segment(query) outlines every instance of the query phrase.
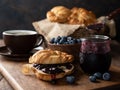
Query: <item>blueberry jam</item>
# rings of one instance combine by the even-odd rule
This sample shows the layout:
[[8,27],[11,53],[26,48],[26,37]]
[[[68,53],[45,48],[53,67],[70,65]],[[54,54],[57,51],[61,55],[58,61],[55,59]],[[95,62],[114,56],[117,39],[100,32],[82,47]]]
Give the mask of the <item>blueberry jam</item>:
[[80,65],[83,71],[87,73],[92,74],[96,72],[104,72],[108,71],[111,63],[111,56],[109,51],[108,53],[104,54],[98,54],[88,53],[90,54],[86,53],[80,53]]
[[32,66],[39,70],[43,71],[44,73],[53,74],[58,74],[64,72],[65,72],[62,67],[64,67],[66,69],[71,69],[72,67],[73,66],[69,63],[65,63],[67,64],[35,64]]
[[92,74],[96,72],[102,72],[100,73],[106,72],[108,71],[111,64],[111,58],[112,60],[111,56],[110,41],[110,40],[107,36],[99,35],[94,35],[88,38],[84,38],[81,43],[81,48],[79,56],[80,65],[82,69],[85,73]]
[[101,30],[101,28],[104,28],[104,24],[102,23],[98,23],[96,24],[92,24],[86,27],[89,29],[97,30]]

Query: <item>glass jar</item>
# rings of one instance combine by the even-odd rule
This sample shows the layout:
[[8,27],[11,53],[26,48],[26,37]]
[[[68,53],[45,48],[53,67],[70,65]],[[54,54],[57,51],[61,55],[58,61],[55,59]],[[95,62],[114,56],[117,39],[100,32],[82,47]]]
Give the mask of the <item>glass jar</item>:
[[110,38],[108,36],[100,35],[92,35],[92,36],[84,38],[81,38],[81,43],[80,56],[79,54],[80,61],[79,59],[81,69],[86,73],[91,74],[96,73],[94,72],[99,72],[103,73],[109,70],[109,68],[111,64],[111,55],[110,51],[111,53],[110,42]]

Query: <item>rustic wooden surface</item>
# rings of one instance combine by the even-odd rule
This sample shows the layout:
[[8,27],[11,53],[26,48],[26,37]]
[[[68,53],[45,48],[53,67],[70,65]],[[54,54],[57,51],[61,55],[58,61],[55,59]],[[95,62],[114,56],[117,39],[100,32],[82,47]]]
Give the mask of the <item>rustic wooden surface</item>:
[[13,89],[6,79],[4,77],[1,73],[0,76],[0,90],[13,90]]
[[[6,58],[2,56],[0,56],[0,63],[1,63],[4,70],[1,70],[4,76],[8,81],[14,89],[25,90],[56,90],[79,90],[79,89],[83,90],[94,89],[99,90],[103,89],[116,90],[120,89],[120,58],[119,51],[120,53],[120,44],[119,44],[115,42],[114,45],[110,46],[115,50],[112,50],[113,60],[112,59],[112,64],[110,68],[110,72],[112,73],[112,77],[111,81],[106,81],[100,80],[99,79],[97,83],[93,83],[89,81],[88,76],[86,75],[81,71],[79,66],[77,66],[77,70],[76,68],[74,75],[76,76],[77,80],[76,79],[76,84],[72,85],[70,85],[65,82],[65,78],[58,80],[56,84],[52,84],[49,82],[47,82],[39,80],[34,76],[26,76],[22,74],[21,69],[22,65],[28,62],[27,58],[26,61],[20,61],[22,62],[14,61],[17,59]],[[8,90],[10,89],[5,89]],[[9,79],[8,77],[9,75]],[[5,72],[6,71],[8,72]]]

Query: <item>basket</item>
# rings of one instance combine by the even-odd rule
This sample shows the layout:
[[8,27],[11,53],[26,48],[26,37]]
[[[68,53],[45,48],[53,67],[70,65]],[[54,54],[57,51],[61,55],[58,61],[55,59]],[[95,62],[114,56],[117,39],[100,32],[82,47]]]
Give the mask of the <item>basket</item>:
[[79,56],[81,44],[61,44],[59,45],[48,43],[48,48],[54,50],[56,50],[68,53],[69,54],[73,55],[75,60],[79,60]]

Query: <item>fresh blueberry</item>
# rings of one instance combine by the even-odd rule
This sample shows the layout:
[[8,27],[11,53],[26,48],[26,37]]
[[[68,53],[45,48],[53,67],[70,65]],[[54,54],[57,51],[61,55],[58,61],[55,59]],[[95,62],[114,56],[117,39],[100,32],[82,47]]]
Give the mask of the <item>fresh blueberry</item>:
[[67,37],[63,36],[63,38],[62,36],[59,42],[59,44],[64,44],[64,42],[67,42]]
[[75,44],[81,42],[81,40],[80,39],[76,39],[71,37],[63,36],[59,36],[55,38],[52,38],[50,41],[50,43],[59,45],[60,44]]
[[62,38],[64,41],[65,43],[67,41],[67,37],[65,36],[62,37]]
[[102,74],[100,72],[96,72],[95,74],[94,72],[94,77],[95,75],[97,79],[101,79],[102,78]]
[[61,38],[61,36],[58,36],[57,39],[60,40]]
[[73,76],[67,76],[66,79],[67,83],[71,84],[75,83],[75,77]]
[[59,43],[58,42],[57,38],[55,38],[54,43],[55,44]]
[[67,41],[69,41],[73,39],[72,37],[67,37]]
[[75,40],[71,40],[70,39],[69,44],[75,44]]
[[55,40],[55,38],[53,38],[50,40],[50,44],[51,42],[53,44]]
[[55,38],[54,42],[57,43],[61,40],[61,37],[59,36],[56,38]]
[[77,43],[77,39],[73,39],[74,43]]
[[92,82],[96,82],[96,76],[92,75],[94,76],[89,76],[89,80]]
[[64,44],[69,44],[69,42],[64,42]]
[[110,73],[106,72],[103,74],[103,80],[110,80],[111,76]]
[[77,39],[77,43],[80,43],[81,41],[81,39]]

